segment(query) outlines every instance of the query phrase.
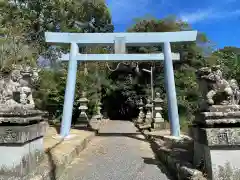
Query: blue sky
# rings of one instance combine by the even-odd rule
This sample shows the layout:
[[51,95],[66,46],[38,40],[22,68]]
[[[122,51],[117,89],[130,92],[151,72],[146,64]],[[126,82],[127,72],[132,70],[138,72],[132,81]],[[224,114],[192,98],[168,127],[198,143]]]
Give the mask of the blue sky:
[[240,47],[240,0],[197,0],[107,0],[107,3],[112,15],[112,20],[115,27],[115,32],[123,32],[130,26],[134,23],[134,19],[150,15],[157,18],[161,18],[165,17],[169,15],[176,15],[180,19],[187,21],[193,28],[199,31],[206,33],[208,38],[219,48],[226,46],[235,46]]

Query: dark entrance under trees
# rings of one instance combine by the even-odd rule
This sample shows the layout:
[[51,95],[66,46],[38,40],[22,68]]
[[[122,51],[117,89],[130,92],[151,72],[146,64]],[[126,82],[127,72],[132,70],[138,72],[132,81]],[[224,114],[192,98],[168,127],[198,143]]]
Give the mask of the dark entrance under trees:
[[112,91],[110,93],[106,94],[106,92],[101,92],[106,95],[102,98],[103,112],[109,118],[113,120],[132,120],[136,118],[137,118],[139,111],[138,106],[138,102],[140,99],[140,93],[142,96],[143,92],[141,86],[139,86],[138,79],[138,75],[136,72],[136,67],[131,65],[121,64],[117,70],[112,72],[109,78],[113,81],[116,87],[114,87]]
[[128,97],[123,95],[121,91],[122,90],[116,90],[109,95],[104,98],[103,101],[103,109],[107,116],[112,120],[131,120],[137,117],[139,112],[137,105],[137,104],[128,101]]

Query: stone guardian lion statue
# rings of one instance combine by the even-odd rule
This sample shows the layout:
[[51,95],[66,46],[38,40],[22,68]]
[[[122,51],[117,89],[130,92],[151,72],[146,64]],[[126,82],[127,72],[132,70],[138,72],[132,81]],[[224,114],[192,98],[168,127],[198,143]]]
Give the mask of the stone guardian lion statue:
[[4,108],[20,106],[23,107],[32,109],[35,108],[35,105],[32,94],[32,83],[38,80],[38,72],[39,72],[36,68],[32,68],[28,66],[25,67],[21,66],[14,66],[14,68],[10,73],[8,76],[0,78],[0,103]]
[[199,79],[204,82],[203,87],[206,89],[202,92],[205,92],[206,99],[208,104],[213,105],[215,104],[214,99],[214,98],[217,94],[221,94],[221,96],[225,96],[224,97],[220,104],[225,105],[233,104],[237,104],[239,103],[240,95],[239,87],[238,86],[236,80],[233,79],[229,81],[223,78],[222,72],[220,68],[220,66],[213,66],[212,68],[206,67],[204,67],[198,70],[197,74]]

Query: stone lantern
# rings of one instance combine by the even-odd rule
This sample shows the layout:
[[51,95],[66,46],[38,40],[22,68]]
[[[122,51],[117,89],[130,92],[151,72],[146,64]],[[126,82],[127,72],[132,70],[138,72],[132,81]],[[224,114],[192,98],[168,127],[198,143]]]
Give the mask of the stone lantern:
[[161,104],[162,106],[163,101],[160,97],[160,93],[156,93],[156,96],[154,100],[154,112],[153,116],[154,115],[152,124],[152,128],[155,129],[161,129],[165,128],[165,123],[163,118],[162,117],[161,113],[162,109]]
[[142,124],[144,121],[145,115],[143,111],[143,108],[144,104],[141,98],[140,101],[138,105],[139,107],[139,111],[140,109],[138,117],[136,122],[139,124]]
[[78,102],[80,103],[79,110],[81,111],[77,121],[76,124],[76,126],[80,125],[81,126],[87,126],[88,128],[89,124],[89,120],[86,112],[88,108],[87,105],[89,101],[86,97],[86,92],[82,92],[82,96],[79,100]]

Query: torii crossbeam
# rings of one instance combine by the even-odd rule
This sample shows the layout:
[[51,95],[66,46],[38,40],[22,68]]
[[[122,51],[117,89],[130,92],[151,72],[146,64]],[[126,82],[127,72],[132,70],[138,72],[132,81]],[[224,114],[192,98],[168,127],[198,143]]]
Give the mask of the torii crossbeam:
[[[173,63],[172,60],[179,60],[180,58],[179,54],[171,53],[171,49],[170,42],[178,42],[195,41],[197,36],[197,31],[182,31],[180,32],[167,32],[161,33],[157,32],[141,33],[65,33],[45,32],[46,42],[57,43],[67,43],[71,44],[70,54],[62,56],[60,60],[65,61],[69,61],[67,82],[65,92],[63,115],[60,135],[64,138],[69,135],[71,124],[73,107],[75,90],[77,66],[77,61],[150,61],[154,60],[155,61],[164,60],[164,69],[166,86],[168,103],[168,114],[171,127],[171,135],[176,136],[180,136],[180,131],[178,110],[175,86],[173,67]],[[79,46],[88,46],[91,45],[115,45],[115,54],[79,54]],[[152,46],[154,45],[163,45],[163,53],[149,54],[125,54],[126,50],[126,46]]]

